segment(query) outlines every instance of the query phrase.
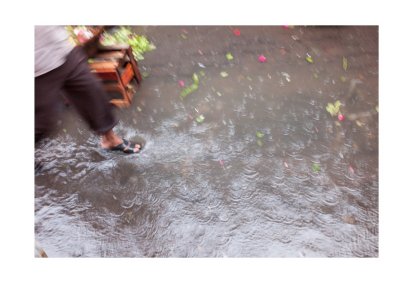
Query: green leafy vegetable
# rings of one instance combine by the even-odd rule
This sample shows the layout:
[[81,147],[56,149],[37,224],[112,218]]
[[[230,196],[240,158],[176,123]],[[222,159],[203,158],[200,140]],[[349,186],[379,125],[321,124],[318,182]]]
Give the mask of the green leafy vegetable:
[[230,52],[226,54],[227,61],[228,59],[229,61],[234,59],[234,58],[233,56]]
[[334,104],[330,103],[327,104],[326,109],[331,115],[332,116],[337,116],[339,114],[340,110],[340,106],[342,105],[340,101],[336,101]]
[[260,131],[257,131],[256,134],[257,138],[263,138],[265,134]]
[[181,93],[180,92],[180,96],[182,99],[184,98],[190,94],[198,89],[199,81],[198,75],[195,72],[192,76],[193,82],[191,85],[183,89]]
[[347,71],[348,65],[348,61],[346,57],[343,57],[342,64],[344,70]]
[[199,82],[199,79],[197,74],[195,72],[192,76],[192,78],[194,82],[194,84],[197,84],[198,86]]
[[314,164],[313,162],[312,167],[313,172],[318,173],[316,172],[320,172],[321,169],[319,164],[315,163]]
[[144,60],[143,54],[150,51],[156,49],[155,45],[148,40],[145,36],[133,33],[131,29],[127,27],[121,27],[111,33],[107,31],[103,33],[100,40],[101,44],[106,46],[122,44],[129,44],[132,48],[132,52],[136,60]]
[[197,84],[193,84],[189,86],[182,90],[181,95],[180,93],[181,98],[184,98],[190,94],[198,89],[198,85]]
[[199,115],[196,119],[196,122],[201,123],[204,121],[205,117],[203,115]]
[[307,62],[309,62],[311,64],[314,62],[312,57],[308,54],[307,54],[306,58],[305,58]]

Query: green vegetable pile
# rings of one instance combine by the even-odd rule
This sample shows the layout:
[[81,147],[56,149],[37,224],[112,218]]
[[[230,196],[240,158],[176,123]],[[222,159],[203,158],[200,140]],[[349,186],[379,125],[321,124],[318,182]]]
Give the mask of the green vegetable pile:
[[138,35],[132,32],[130,28],[126,27],[119,27],[118,29],[112,32],[105,32],[101,35],[100,43],[106,46],[112,45],[125,44],[129,44],[132,48],[132,52],[136,60],[144,60],[143,54],[149,51],[156,49],[155,45],[149,41],[146,37],[142,35]]

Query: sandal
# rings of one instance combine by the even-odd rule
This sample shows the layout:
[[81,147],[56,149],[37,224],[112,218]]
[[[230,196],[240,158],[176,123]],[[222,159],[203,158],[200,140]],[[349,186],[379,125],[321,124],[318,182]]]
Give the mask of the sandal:
[[[140,143],[136,142],[135,142],[133,147],[131,146],[132,144],[128,141],[124,139],[123,138],[123,143],[120,144],[111,148],[110,149],[110,150],[115,151],[121,151],[128,154],[137,153],[141,152],[142,146]],[[135,150],[136,148],[136,152]]]

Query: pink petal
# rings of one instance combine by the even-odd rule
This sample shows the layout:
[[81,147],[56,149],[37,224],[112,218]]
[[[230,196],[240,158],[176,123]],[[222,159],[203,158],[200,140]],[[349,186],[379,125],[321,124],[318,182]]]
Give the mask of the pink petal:
[[178,82],[181,87],[184,87],[185,84],[183,80],[181,80]]
[[345,118],[343,114],[339,114],[338,116],[338,120],[341,121],[343,121]]
[[260,55],[258,58],[259,62],[263,62],[262,63],[267,61],[267,59],[264,55]]
[[236,36],[240,36],[241,33],[239,29],[238,30],[237,28],[233,30],[233,32]]

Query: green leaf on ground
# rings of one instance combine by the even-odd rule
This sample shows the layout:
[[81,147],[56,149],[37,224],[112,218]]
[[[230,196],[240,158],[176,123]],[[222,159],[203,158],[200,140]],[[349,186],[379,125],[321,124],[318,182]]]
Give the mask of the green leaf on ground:
[[256,134],[257,138],[263,138],[265,134],[260,131],[257,131]]
[[199,78],[197,74],[195,72],[192,76],[193,82],[194,83],[185,88],[181,91],[180,96],[182,98],[184,98],[198,89],[199,82]]
[[194,84],[198,84],[197,85],[199,84],[199,79],[196,73],[194,73],[192,77]]
[[344,70],[347,71],[348,65],[348,61],[346,57],[343,57],[342,64]]
[[314,63],[313,58],[309,55],[307,54],[306,58],[304,59],[311,64]]
[[319,164],[315,163],[314,164],[313,162],[312,167],[313,172],[318,173],[316,172],[320,172],[321,169]]
[[198,85],[197,84],[193,84],[189,86],[182,90],[182,92],[180,94],[181,98],[184,98],[190,94],[198,89]]
[[226,54],[227,61],[228,59],[229,61],[234,59],[234,58],[233,56],[230,52]]
[[340,112],[340,108],[342,104],[341,103],[340,101],[336,101],[334,104],[330,103],[327,104],[326,109],[332,116],[336,116]]
[[196,119],[196,122],[201,123],[204,121],[205,117],[203,115],[199,115]]

